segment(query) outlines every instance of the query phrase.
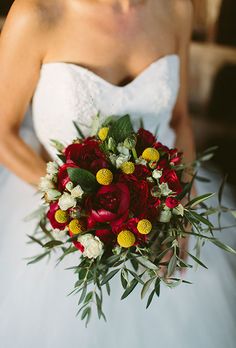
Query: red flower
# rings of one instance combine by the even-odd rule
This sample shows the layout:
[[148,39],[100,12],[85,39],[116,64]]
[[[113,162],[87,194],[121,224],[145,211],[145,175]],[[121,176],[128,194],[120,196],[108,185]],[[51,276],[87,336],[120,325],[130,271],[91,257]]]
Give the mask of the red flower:
[[106,186],[102,186],[98,191],[95,196],[89,198],[86,203],[87,206],[90,210],[90,214],[88,218],[88,227],[91,228],[97,223],[105,223],[109,222],[112,226],[113,225],[120,223],[126,220],[129,214],[130,198],[130,193],[128,188],[126,184],[121,183],[117,183]]
[[[75,239],[76,240],[72,240],[73,245],[74,243],[75,248],[76,248],[82,252],[83,254],[84,250],[84,246],[79,242]],[[70,237],[75,237],[75,235],[71,232],[69,230],[69,233]]]
[[170,158],[170,162],[174,164],[175,165],[179,165],[181,163],[183,154],[176,149],[171,149],[169,152]]
[[65,150],[66,163],[72,163],[84,169],[90,170],[95,174],[99,169],[109,167],[104,153],[101,151],[99,145],[101,144],[97,141],[90,138],[80,143],[75,143],[68,146]]
[[63,191],[64,190],[66,185],[70,180],[67,170],[69,168],[77,168],[79,167],[72,163],[68,163],[63,165],[59,168],[58,177],[58,187],[59,191]]
[[149,187],[147,181],[143,180],[139,180],[133,175],[131,175],[121,174],[119,178],[121,182],[124,182],[129,188],[131,199],[130,209],[133,213],[137,217],[141,218],[145,216],[147,207],[147,202],[149,195]]
[[47,214],[47,218],[48,218],[52,227],[52,228],[57,229],[64,230],[67,225],[67,223],[58,223],[55,219],[55,215],[56,211],[60,209],[58,203],[56,202],[57,203],[52,203],[50,204],[50,208]]
[[165,202],[166,206],[171,209],[172,209],[178,206],[180,202],[175,198],[173,197],[168,197]]
[[164,170],[162,177],[160,179],[160,183],[167,183],[170,189],[177,194],[179,194],[182,192],[182,188],[180,182],[176,173],[174,170],[173,170],[168,169]]
[[160,142],[156,142],[153,146],[154,148],[161,152],[165,153],[169,153],[170,149],[166,146],[165,146],[161,143]]
[[115,240],[115,236],[113,232],[111,230],[107,229],[99,229],[98,231],[97,229],[95,235],[105,244],[112,244]]
[[136,149],[138,156],[140,156],[144,150],[148,147],[152,147],[156,140],[155,136],[150,132],[142,128],[141,127],[138,131],[137,136],[137,140]]
[[158,208],[159,208],[161,204],[161,200],[158,198],[151,196],[148,201],[147,206],[146,213],[147,211],[147,218],[151,221],[155,221],[157,217],[159,211]]
[[144,180],[149,176],[151,176],[151,172],[146,166],[139,164],[141,165],[135,165],[134,177],[135,175],[136,177],[136,178],[141,180],[144,179]]

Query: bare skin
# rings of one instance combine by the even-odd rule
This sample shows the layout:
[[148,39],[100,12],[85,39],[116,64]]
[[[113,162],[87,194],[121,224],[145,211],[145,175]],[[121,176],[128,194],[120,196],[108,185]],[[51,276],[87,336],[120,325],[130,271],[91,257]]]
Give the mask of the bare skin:
[[132,80],[154,61],[163,56],[175,53],[180,56],[181,64],[181,81],[179,94],[174,110],[171,124],[177,135],[176,146],[184,152],[186,162],[192,161],[195,156],[193,136],[187,109],[187,91],[188,51],[191,34],[192,14],[191,0],[49,0],[16,0],[9,14],[0,39],[0,118],[1,122],[0,135],[0,163],[7,167],[18,176],[30,184],[37,185],[41,176],[45,174],[46,162],[29,147],[19,136],[19,127],[36,88],[42,63],[59,61],[75,63],[86,67],[114,85],[120,85]]

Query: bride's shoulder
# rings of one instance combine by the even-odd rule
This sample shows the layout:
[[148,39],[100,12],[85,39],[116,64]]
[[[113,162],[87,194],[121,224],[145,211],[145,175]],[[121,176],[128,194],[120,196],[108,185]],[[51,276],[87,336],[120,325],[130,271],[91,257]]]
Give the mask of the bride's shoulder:
[[40,30],[47,29],[52,26],[59,22],[63,14],[64,6],[64,0],[15,0],[10,10],[7,20],[8,21],[14,22],[15,25],[20,24],[27,28],[31,28],[35,29],[37,28]]

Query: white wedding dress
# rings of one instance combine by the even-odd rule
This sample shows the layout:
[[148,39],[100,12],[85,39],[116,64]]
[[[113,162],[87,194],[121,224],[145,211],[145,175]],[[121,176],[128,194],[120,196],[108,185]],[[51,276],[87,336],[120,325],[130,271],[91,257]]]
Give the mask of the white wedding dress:
[[[24,258],[41,252],[39,245],[26,245],[27,235],[32,233],[35,222],[27,223],[22,219],[36,208],[39,200],[33,188],[19,180],[13,175],[2,169],[0,173],[0,306],[0,348],[143,348],[148,347],[163,348],[236,348],[236,258],[209,244],[204,247],[201,258],[210,269],[189,270],[186,275],[186,279],[193,281],[194,285],[182,285],[173,290],[162,287],[160,299],[156,298],[149,310],[145,309],[146,302],[141,301],[138,287],[126,300],[120,301],[122,289],[117,278],[112,281],[112,297],[105,296],[104,307],[108,322],[98,321],[94,307],[94,314],[88,328],[75,316],[78,298],[75,296],[67,297],[74,283],[75,277],[71,271],[65,271],[64,268],[75,265],[79,256],[75,255],[55,268],[53,259],[49,263],[43,262],[28,267]],[[122,87],[111,84],[87,69],[74,64],[58,62],[43,64],[32,104],[32,112],[36,134],[41,142],[52,156],[56,156],[50,145],[50,139],[57,139],[67,144],[77,135],[71,121],[76,120],[86,135],[90,133],[93,117],[99,110],[102,117],[113,114],[119,115],[130,114],[137,128],[139,124],[139,119],[143,118],[145,127],[153,132],[158,127],[159,140],[170,146],[174,146],[175,136],[169,125],[179,86],[179,57],[175,55],[168,55],[154,62],[130,83]],[[23,128],[23,137],[33,146],[37,147],[31,126],[26,124]],[[236,236],[233,229],[221,234],[221,239],[235,247]],[[198,185],[199,193],[214,190],[214,186]],[[222,222],[228,224],[232,223],[230,218]]]

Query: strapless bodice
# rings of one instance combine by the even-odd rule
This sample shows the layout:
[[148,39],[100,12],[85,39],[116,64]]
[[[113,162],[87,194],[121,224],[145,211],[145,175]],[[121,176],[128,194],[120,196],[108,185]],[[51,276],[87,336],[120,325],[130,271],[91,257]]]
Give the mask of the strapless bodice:
[[75,64],[60,62],[44,63],[41,68],[40,77],[34,94],[32,106],[34,125],[36,133],[39,139],[52,156],[54,151],[50,144],[50,139],[56,139],[67,144],[77,135],[72,121],[76,121],[85,135],[89,135],[92,127],[94,117],[99,111],[101,122],[106,116],[113,115],[119,115],[130,114],[136,129],[140,124],[140,119],[143,120],[145,128],[153,132],[158,128],[158,138],[167,145],[172,146],[175,139],[175,135],[169,125],[177,96],[179,87],[179,56],[175,54],[162,57],[151,64],[132,81],[126,85],[121,87],[108,82],[91,71],[81,66]]

